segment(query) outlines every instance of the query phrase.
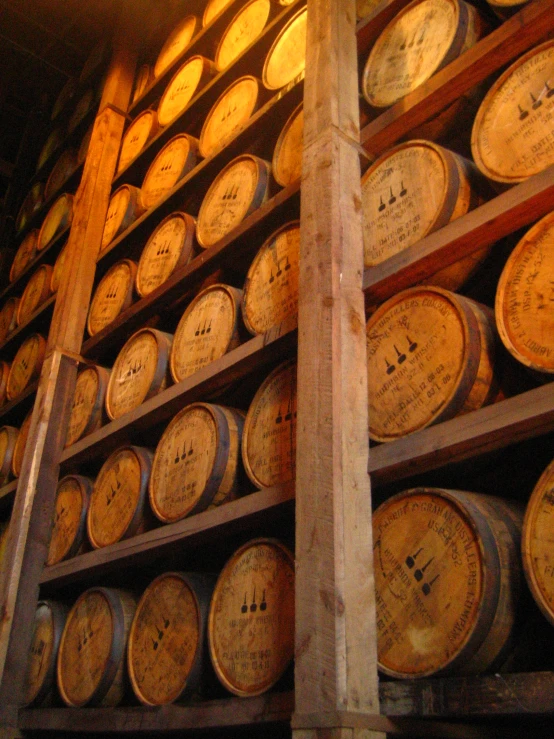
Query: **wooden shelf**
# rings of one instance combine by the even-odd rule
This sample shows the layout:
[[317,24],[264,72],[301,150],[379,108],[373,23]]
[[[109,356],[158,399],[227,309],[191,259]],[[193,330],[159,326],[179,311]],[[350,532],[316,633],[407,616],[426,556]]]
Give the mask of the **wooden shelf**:
[[24,338],[31,333],[39,332],[46,338],[48,331],[56,298],[54,293],[36,309],[26,322],[18,326],[15,330],[11,332],[0,346],[0,353],[3,359],[13,356],[19,347]]
[[294,696],[292,692],[266,694],[255,698],[231,698],[185,706],[171,705],[156,708],[134,707],[106,708],[53,708],[21,709],[20,714],[19,728],[24,731],[39,730],[81,732],[89,732],[93,726],[94,731],[100,733],[148,731],[152,732],[186,730],[237,728],[244,726],[261,725],[279,722],[289,722],[294,708]]
[[[36,392],[38,388],[38,379],[32,383],[16,398],[0,407],[0,423],[3,425],[9,423],[9,419],[15,415],[19,415],[26,412],[32,403],[32,397]],[[21,417],[21,422],[24,420]]]

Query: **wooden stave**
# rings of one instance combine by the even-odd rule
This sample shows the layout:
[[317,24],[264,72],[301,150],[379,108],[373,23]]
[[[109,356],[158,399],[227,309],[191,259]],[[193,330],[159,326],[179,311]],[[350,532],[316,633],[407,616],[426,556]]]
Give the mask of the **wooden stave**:
[[218,11],[214,13],[213,8],[215,4],[217,7],[217,0],[214,3],[214,0],[208,0],[205,6],[202,21],[202,26],[205,27],[210,24],[218,17],[222,14],[225,9],[234,1],[232,0],[224,0],[220,7]]
[[160,392],[167,387],[169,355],[173,337],[172,335],[152,328],[143,328],[133,334],[120,351],[111,372],[106,393],[106,397],[105,406],[108,417],[112,420],[120,416],[113,416],[110,408],[110,388],[116,383],[116,369],[117,359],[130,342],[134,340],[140,333],[150,333],[155,337],[158,350],[158,356],[156,368],[154,376],[148,392],[139,405]]
[[[423,670],[415,674],[389,668],[378,658],[378,670],[389,677],[409,680],[428,677],[473,674],[498,669],[513,646],[513,638],[519,617],[518,604],[521,593],[522,575],[519,553],[522,519],[522,512],[518,505],[497,497],[478,493],[440,488],[417,487],[403,491],[389,498],[373,514],[374,519],[397,501],[420,494],[436,494],[457,507],[474,532],[481,556],[486,565],[482,569],[484,585],[483,596],[490,602],[480,605],[477,619],[462,645],[440,668]],[[374,541],[380,540],[374,528]]]
[[53,525],[48,554],[46,560],[46,566],[51,566],[64,560],[69,559],[81,553],[87,544],[86,523],[88,506],[93,485],[92,479],[79,474],[71,474],[63,477],[58,483],[56,491],[56,506],[60,488],[66,481],[70,479],[75,481],[80,491],[82,504],[78,523],[74,538],[62,554],[62,556],[55,556],[52,552],[52,545],[56,531],[55,522]]
[[[195,693],[201,693],[206,676],[207,668],[207,626],[209,606],[215,583],[215,578],[209,575],[179,571],[164,573],[151,582],[139,600],[129,635],[127,653],[127,670],[133,691],[137,699],[144,705],[151,706],[166,705],[170,703],[180,703],[186,701]],[[167,577],[177,577],[183,580],[190,590],[196,603],[199,625],[199,637],[194,659],[185,684],[179,694],[170,701],[162,703],[154,703],[148,700],[137,684],[132,665],[134,631],[139,615],[139,611],[150,590],[160,581]]]
[[0,330],[0,344],[4,342],[11,332],[17,328],[17,312],[20,299],[19,297],[12,296],[3,304],[0,310],[0,315],[7,314],[9,319],[6,323],[6,328],[4,331]]
[[[110,370],[99,365],[89,365],[80,372],[92,370],[96,373],[98,380],[98,387],[95,401],[87,423],[82,431],[75,437],[70,437],[71,423],[71,416],[68,424],[65,448],[75,443],[80,439],[88,435],[102,426],[104,421],[104,413],[105,397],[110,374]],[[80,379],[78,375],[77,382]]]
[[[50,285],[53,273],[53,269],[50,265],[42,264],[37,269],[31,276],[23,292],[18,305],[17,314],[17,325],[20,326],[29,320],[33,313],[50,297],[51,293]],[[29,302],[29,296],[33,288],[34,281],[40,279],[41,275],[43,282],[41,291],[33,301]]]
[[223,67],[218,59],[224,46],[225,40],[231,29],[247,8],[260,0],[248,0],[241,7],[233,17],[222,34],[216,49],[214,57],[214,62],[217,69],[220,72],[228,68],[244,50],[258,39],[266,26],[271,16],[271,5],[270,0],[262,0],[262,2],[267,2],[267,10],[265,19],[261,28],[256,35],[252,37],[244,47],[229,60]]
[[281,89],[296,77],[301,74],[305,67],[305,58],[304,61],[304,66],[291,76],[290,73],[285,81],[281,80],[281,84],[278,85],[270,84],[267,79],[267,71],[272,57],[281,40],[289,29],[302,15],[306,13],[306,7],[303,7],[292,16],[278,34],[265,58],[262,73],[262,80],[265,87],[270,90],[276,90]]
[[[279,540],[268,537],[260,537],[251,540],[239,547],[227,561],[217,579],[212,596],[208,618],[208,648],[213,669],[220,683],[229,691],[240,697],[251,697],[262,694],[273,687],[286,673],[288,666],[286,665],[280,673],[275,675],[272,683],[261,690],[246,691],[238,689],[227,681],[218,663],[218,659],[214,652],[213,639],[215,606],[220,588],[224,587],[225,578],[227,574],[238,561],[242,554],[249,549],[259,546],[273,547],[279,550],[290,566],[293,579],[294,577],[294,557],[290,550]],[[292,649],[289,663],[294,657]]]
[[145,63],[140,66],[136,75],[132,93],[131,104],[132,105],[140,98],[145,90],[149,86],[152,76],[152,71],[150,65]]
[[[137,264],[133,261],[129,259],[122,259],[117,262],[111,267],[98,284],[91,301],[87,318],[87,331],[91,337],[109,325],[124,311],[133,303],[134,291],[137,269]],[[109,322],[97,330],[93,330],[94,326],[92,322],[93,314],[94,300],[102,284],[116,268],[118,268],[122,265],[126,265],[129,271],[129,278],[128,285],[121,304],[121,307]]]
[[[197,225],[196,236],[198,244],[205,249],[216,243],[219,239],[207,242],[201,231],[203,207],[218,180],[230,169],[237,164],[240,160],[249,159],[254,161],[257,165],[258,179],[253,198],[247,210],[243,216],[240,222],[244,221],[253,212],[267,199],[269,187],[270,165],[269,163],[253,155],[242,155],[237,157],[227,164],[211,184],[200,207],[197,219]],[[224,235],[219,238],[225,238],[225,233]]]
[[[86,521],[87,538],[93,549],[100,549],[106,546],[125,540],[143,532],[148,522],[147,492],[153,458],[152,452],[147,448],[134,445],[129,445],[117,448],[105,461],[95,479],[89,500]],[[135,508],[132,516],[125,530],[114,540],[106,544],[100,544],[91,529],[92,525],[91,520],[97,481],[104,472],[113,464],[113,460],[123,451],[130,451],[135,457],[138,462],[140,471],[139,491]]]
[[[125,691],[124,680],[125,650],[127,637],[136,605],[135,597],[128,591],[116,588],[109,588],[97,586],[87,590],[78,598],[68,614],[65,627],[61,639],[56,669],[58,689],[64,703],[70,707],[97,706],[117,706],[121,701]],[[61,656],[71,615],[78,603],[92,592],[100,592],[106,601],[112,614],[113,632],[107,668],[104,672],[93,693],[86,702],[78,704],[73,703],[68,699],[63,687],[62,678],[60,674]]]
[[[150,508],[158,520],[165,524],[173,523],[236,498],[239,480],[241,442],[244,423],[244,414],[236,409],[210,403],[198,402],[190,404],[181,410],[170,422],[164,431],[157,445],[148,486],[148,493]],[[195,500],[194,504],[178,514],[171,516],[163,512],[158,502],[155,487],[155,471],[163,449],[163,444],[174,428],[186,414],[198,408],[202,408],[208,412],[215,424],[216,434],[216,453],[209,476],[201,495]]]
[[456,382],[450,394],[450,400],[444,402],[442,410],[417,427],[408,432],[385,435],[376,432],[370,425],[369,432],[370,439],[380,442],[387,442],[449,419],[478,408],[487,403],[492,402],[497,389],[493,370],[495,337],[491,325],[492,317],[486,309],[470,299],[435,286],[418,286],[402,291],[381,305],[372,315],[366,324],[366,334],[392,307],[395,301],[406,300],[423,291],[434,293],[446,299],[456,310],[461,323],[464,336],[464,350]]
[[56,685],[56,665],[58,652],[62,634],[66,619],[68,610],[65,604],[56,601],[43,599],[38,601],[37,606],[37,610],[42,607],[47,607],[50,611],[52,615],[53,633],[53,644],[50,661],[42,682],[34,696],[31,696],[27,693],[24,697],[24,707],[32,707],[50,705],[54,697]]
[[5,484],[9,479],[10,477],[12,461],[18,436],[19,436],[19,429],[15,427],[5,425],[0,428],[0,432],[6,433],[7,439],[7,444],[6,451],[3,458],[0,461],[0,480],[1,484]]
[[108,44],[107,40],[102,40],[93,47],[82,67],[78,80],[80,85],[84,84],[88,80],[92,77],[93,73],[98,70],[101,64],[106,60],[109,50]]
[[19,430],[19,433],[17,437],[11,462],[11,471],[14,478],[19,478],[21,472],[23,460],[31,423],[33,408],[31,408],[28,412]]
[[[300,103],[293,111],[287,120],[280,133],[274,149],[272,160],[272,173],[276,182],[283,187],[290,185],[297,178],[291,179],[290,172],[287,177],[282,168],[279,164],[281,151],[283,150],[283,144],[292,125],[296,120],[299,115],[303,115],[303,103]],[[300,163],[301,165],[301,156]]]
[[[232,321],[233,327],[230,337],[225,350],[221,356],[238,347],[241,342],[240,319],[240,305],[242,301],[243,291],[228,285],[221,283],[215,283],[201,290],[189,304],[180,319],[175,331],[174,338],[171,350],[169,364],[172,379],[174,383],[180,382],[191,375],[182,376],[178,371],[176,365],[176,355],[178,351],[180,328],[186,321],[194,310],[196,306],[205,295],[218,290],[224,290],[230,297],[234,316]],[[217,355],[212,362],[219,358]]]
[[[142,214],[143,210],[140,200],[140,189],[131,185],[125,184],[113,191],[110,201],[110,205],[116,195],[122,192],[128,192],[128,201],[125,210],[120,218],[116,228],[108,240],[104,240],[105,238],[103,234],[100,250],[100,256],[108,249],[110,244],[122,233]],[[109,213],[109,205],[108,207],[108,215]]]
[[9,374],[10,368],[10,364],[4,360],[0,360],[0,407],[5,404],[6,398],[6,392],[7,382]]
[[[154,79],[157,79],[167,71],[184,52],[188,47],[194,38],[198,30],[198,20],[195,15],[190,14],[182,19],[170,34],[164,43],[153,66],[153,73]],[[181,50],[168,61],[166,61],[164,65],[160,65],[160,60],[163,56],[164,51],[167,51],[167,47],[171,45],[170,42],[182,26],[184,26],[186,22],[192,23],[192,19],[194,22],[191,35],[186,45],[182,46]]]
[[[157,133],[159,129],[157,111],[151,108],[148,108],[137,116],[131,123],[127,129],[122,139],[118,160],[117,169],[116,173],[118,174],[129,166],[130,163],[139,156],[148,143]],[[144,119],[150,119],[150,124],[147,129],[147,133],[142,144],[133,156],[127,156],[122,160],[122,156],[127,142],[127,138],[135,125]]]
[[36,172],[39,172],[51,158],[53,154],[57,151],[63,142],[64,136],[62,129],[59,127],[51,131],[46,140],[39,154],[36,167]]
[[65,261],[68,254],[67,241],[62,247],[54,264],[50,284],[50,293],[52,294],[57,293],[61,280],[64,269]]
[[[214,62],[198,54],[187,59],[186,61],[175,73],[168,84],[160,100],[158,107],[158,118],[160,126],[164,127],[168,125],[175,119],[180,116],[194,98],[199,92],[217,73]],[[178,113],[170,118],[164,114],[164,102],[171,92],[172,86],[183,70],[188,65],[196,59],[202,59],[202,71],[198,82],[195,89],[186,105],[181,108]]]
[[60,91],[52,109],[51,116],[51,120],[54,121],[74,96],[78,87],[78,82],[77,78],[69,78]]
[[[37,251],[42,251],[53,242],[64,229],[72,223],[73,215],[73,211],[74,195],[67,193],[63,193],[55,201],[46,215],[40,228],[39,235],[37,242]],[[49,225],[49,220],[56,207],[65,200],[66,207],[60,218],[53,234],[48,241],[44,241],[44,234],[46,230],[46,226]]]
[[[175,211],[161,221],[148,239],[143,249],[138,263],[134,281],[136,293],[141,297],[144,297],[152,292],[167,280],[175,271],[189,263],[194,256],[194,249],[196,221],[192,216],[182,211]],[[143,287],[140,284],[141,266],[144,255],[150,243],[158,232],[170,221],[175,218],[181,218],[185,224],[185,231],[183,243],[180,252],[179,257],[171,271],[163,281],[154,288],[145,292]]]
[[[7,389],[6,393],[8,400],[13,400],[21,394],[30,383],[34,381],[40,374],[46,350],[46,340],[39,334],[35,333],[30,335],[19,348],[11,365],[10,374],[8,378]],[[22,349],[35,337],[37,340],[38,346],[37,359],[28,380],[25,385],[17,395],[14,395],[10,390],[10,381],[19,355]]]
[[96,95],[93,88],[90,88],[82,94],[75,107],[72,114],[69,119],[67,126],[68,133],[73,133],[93,108],[95,101]]
[[[9,278],[10,282],[14,282],[26,269],[29,264],[33,261],[36,255],[39,229],[32,229],[23,239],[17,250],[12,264],[10,270]],[[30,243],[30,252],[27,250]]]
[[17,233],[20,233],[27,225],[36,212],[41,208],[44,201],[44,183],[40,182],[36,182],[26,196],[18,211],[15,222],[15,228]]
[[47,201],[56,193],[60,190],[75,170],[77,166],[77,158],[78,154],[77,150],[69,148],[65,150],[61,155],[52,169],[46,182],[44,196]]
[[[193,169],[197,162],[198,148],[198,140],[189,134],[184,133],[180,133],[168,141],[156,156],[148,168],[142,182],[139,197],[141,208],[145,211],[150,209],[156,207],[169,191],[189,172]],[[184,163],[177,177],[171,186],[165,189],[162,194],[155,200],[146,199],[146,186],[148,179],[159,165],[159,161],[166,151],[179,139],[186,140],[188,145],[188,149]]]
[[278,237],[285,232],[300,229],[300,221],[296,220],[285,223],[270,235],[262,245],[256,254],[248,270],[243,289],[243,299],[241,305],[242,316],[244,324],[248,331],[254,336],[269,330],[279,323],[297,314],[297,310],[298,298],[296,298],[296,312],[278,315],[275,321],[263,331],[258,329],[254,323],[253,318],[253,312],[249,310],[249,291],[256,269],[266,253]]

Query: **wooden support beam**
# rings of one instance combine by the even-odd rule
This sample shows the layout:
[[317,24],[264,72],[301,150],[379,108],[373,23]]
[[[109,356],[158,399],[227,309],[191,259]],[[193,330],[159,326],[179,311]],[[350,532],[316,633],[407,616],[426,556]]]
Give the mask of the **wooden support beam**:
[[[298,403],[296,489],[296,643],[294,732],[297,739],[308,739],[321,735],[352,739],[360,730],[348,727],[326,728],[322,718],[321,727],[304,728],[303,716],[344,712],[378,714],[379,708],[377,686],[374,589],[372,569],[371,497],[368,474],[367,376],[365,352],[365,321],[362,290],[363,254],[360,185],[358,93],[356,76],[343,71],[356,69],[355,3],[351,0],[308,0],[308,28],[304,107],[304,147],[301,198],[301,235],[299,300]],[[364,729],[366,738],[383,734]]]

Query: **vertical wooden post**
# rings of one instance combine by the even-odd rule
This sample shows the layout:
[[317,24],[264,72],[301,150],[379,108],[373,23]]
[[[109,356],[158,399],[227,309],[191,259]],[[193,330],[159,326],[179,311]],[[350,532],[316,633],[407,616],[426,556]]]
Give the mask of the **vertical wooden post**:
[[[359,149],[359,114],[354,0],[308,0],[308,27],[304,103],[304,145],[301,208],[296,505],[296,613],[295,714],[292,721],[296,739],[309,739],[323,731],[340,739],[351,739],[360,730],[347,721],[347,714],[375,714],[379,713],[377,673],[370,486],[367,472],[368,454],[367,388],[364,309],[362,289],[363,259]],[[364,737],[384,735],[366,730]]]
[[130,97],[137,54],[137,44],[133,33],[118,35],[98,115],[96,119],[82,178],[74,203],[74,216],[70,233],[65,271],[61,281],[49,335],[46,358],[41,376],[11,519],[6,553],[0,581],[0,736],[10,736],[17,731],[17,717],[27,665],[39,588],[38,584],[48,551],[59,466],[58,462],[64,443],[77,372],[77,362],[73,357],[80,351],[96,266],[125,119],[124,113]]

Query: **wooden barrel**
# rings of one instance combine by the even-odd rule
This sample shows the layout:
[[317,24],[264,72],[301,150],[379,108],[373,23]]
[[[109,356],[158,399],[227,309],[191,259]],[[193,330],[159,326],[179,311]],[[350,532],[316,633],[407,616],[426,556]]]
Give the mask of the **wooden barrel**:
[[114,364],[110,377],[106,394],[106,411],[112,421],[139,406],[145,401],[165,389],[168,377],[168,362],[173,336],[152,328],[144,328],[133,334],[120,351]]
[[258,80],[251,76],[244,76],[234,82],[230,87],[225,90],[212,107],[205,120],[200,134],[199,145],[200,152],[203,157],[210,157],[223,148],[232,140],[245,125],[258,106],[260,98],[260,85]]
[[146,64],[142,64],[139,68],[136,76],[134,86],[131,103],[132,105],[141,97],[151,81],[152,75],[152,71],[150,65]]
[[11,282],[15,281],[25,270],[30,263],[34,260],[37,250],[38,237],[39,233],[38,229],[32,229],[23,239],[16,252],[11,266],[9,278]]
[[244,296],[242,304],[242,314],[245,325],[249,332],[255,335],[264,333],[290,316],[298,315],[298,284],[300,233],[300,221],[294,221],[281,227],[265,241],[249,268],[244,285]]
[[195,403],[184,408],[175,416],[165,430],[156,448],[149,485],[150,506],[158,519],[165,523],[173,522],[235,498],[237,490],[237,480],[244,415],[238,410],[207,403]]
[[65,264],[68,253],[67,242],[62,247],[53,267],[50,283],[50,292],[53,294],[57,292],[63,275],[65,270]]
[[552,547],[554,539],[552,525],[552,513],[554,502],[554,461],[547,466],[536,484],[529,499],[524,518],[521,543],[524,573],[531,592],[538,606],[550,624],[554,625],[554,586],[552,582],[554,571],[552,556]]
[[245,469],[252,482],[259,488],[269,487],[293,480],[295,476],[296,448],[296,360],[287,360],[270,373],[256,393],[249,407],[245,423],[242,442],[242,458]]
[[22,468],[23,460],[29,434],[32,419],[33,407],[28,412],[19,430],[19,433],[17,437],[11,462],[11,470],[14,477],[17,478],[20,476]]
[[240,306],[242,299],[242,291],[227,285],[217,283],[207,287],[198,294],[189,305],[180,320],[175,332],[170,357],[170,372],[175,383],[180,382],[233,349],[240,345]]
[[205,248],[213,245],[236,227],[267,199],[270,164],[259,158],[251,155],[243,155],[234,159],[223,169],[210,186],[203,200],[198,214],[196,236],[199,244]]
[[137,270],[136,263],[128,259],[124,259],[113,265],[106,273],[96,288],[91,303],[87,320],[87,331],[92,337],[111,323],[125,310],[132,304]]
[[154,67],[154,77],[157,78],[167,70],[187,48],[195,33],[199,24],[196,17],[192,15],[188,15],[179,22],[167,39],[157,57]]
[[175,212],[166,217],[157,227],[149,238],[141,254],[135,279],[136,291],[142,298],[152,292],[166,281],[174,271],[187,264],[192,259],[195,231],[195,221],[193,217],[183,212]]
[[87,156],[94,127],[94,122],[88,129],[81,141],[77,154],[77,165],[85,164],[84,163]]
[[53,523],[48,554],[46,562],[47,566],[51,566],[65,559],[72,558],[81,552],[86,542],[86,523],[88,507],[93,485],[90,479],[81,475],[68,475],[59,481],[57,488]]
[[4,485],[8,482],[11,472],[11,464],[19,432],[17,428],[10,426],[2,426],[0,429],[0,485]]
[[66,149],[61,155],[54,166],[47,180],[45,187],[45,200],[49,200],[55,193],[59,191],[67,180],[75,170],[77,166],[77,151],[74,149]]
[[301,178],[302,171],[303,131],[304,122],[303,115],[303,104],[301,103],[292,113],[281,131],[274,150],[272,162],[272,174],[277,183],[284,188]]
[[254,42],[261,34],[270,16],[271,6],[270,0],[249,0],[236,14],[222,35],[215,54],[215,64],[218,70],[222,71],[231,65],[240,54]]
[[41,226],[37,242],[37,250],[40,251],[44,249],[63,231],[71,224],[73,217],[73,206],[74,196],[68,193],[64,193],[54,202],[47,214]]
[[7,383],[9,375],[10,368],[10,364],[6,361],[0,360],[0,407],[6,402],[6,397]]
[[39,334],[35,333],[26,338],[19,348],[12,362],[8,379],[6,393],[8,400],[12,400],[21,395],[29,384],[39,377],[46,349],[46,340]]
[[273,539],[255,539],[245,544],[237,550],[225,565],[217,581],[211,601],[208,622],[208,641],[211,659],[217,676],[226,689],[238,696],[252,696],[261,694],[273,686],[282,676],[291,662],[294,651],[294,558],[290,551],[281,543]]
[[133,536],[143,531],[146,523],[147,488],[152,462],[152,453],[146,448],[135,446],[127,446],[114,451],[104,463],[96,478],[91,495],[87,515],[87,535],[92,546],[96,549],[110,545]]
[[103,420],[105,399],[110,373],[108,369],[97,365],[93,365],[82,368],[77,377],[72,407],[66,436],[65,447],[69,446],[101,427]]
[[106,60],[109,52],[109,45],[107,40],[103,39],[93,47],[86,60],[81,70],[79,77],[79,84],[81,85],[87,82]]
[[19,301],[17,313],[17,324],[20,326],[28,321],[32,315],[49,297],[51,293],[50,288],[53,270],[52,266],[45,264],[41,264],[31,276]]
[[17,312],[20,299],[14,296],[7,299],[0,310],[0,344],[4,342],[7,337],[17,326]]
[[136,158],[144,148],[150,139],[154,137],[158,131],[158,115],[154,109],[147,109],[135,118],[130,125],[123,136],[119,158],[117,172],[119,173],[128,166],[130,162]]
[[78,101],[71,116],[70,117],[67,126],[69,134],[76,130],[79,125],[92,110],[96,96],[94,88],[89,88],[81,97]]
[[151,208],[161,201],[171,189],[195,166],[197,161],[198,140],[187,134],[178,134],[169,141],[156,156],[148,169],[141,186],[140,195],[141,205],[145,210]]
[[202,575],[179,572],[168,572],[157,577],[147,588],[138,603],[129,636],[127,659],[129,676],[134,693],[142,704],[150,706],[165,705],[183,699],[201,687],[202,674],[205,668],[205,651],[206,627],[209,603],[213,588],[213,579]]
[[381,671],[388,675],[404,679],[449,674],[472,674],[495,668],[502,663],[510,649],[522,581],[519,553],[522,513],[518,508],[504,500],[481,494],[432,488],[415,488],[396,495],[380,506],[373,515],[378,664]]
[[56,662],[62,634],[65,625],[67,613],[67,608],[61,603],[49,600],[40,600],[37,605],[33,627],[33,633],[28,664],[23,693],[23,703],[27,706],[42,706],[51,704],[54,695],[56,672]]
[[208,0],[205,6],[202,22],[203,27],[207,26],[229,6],[233,0]]
[[502,20],[506,19],[523,8],[530,0],[487,0],[488,4],[497,16]]
[[136,606],[135,598],[129,592],[112,588],[96,587],[88,590],[80,596],[69,612],[59,648],[57,667],[57,679],[60,695],[66,704],[73,707],[90,706],[115,706],[122,700],[124,693],[124,671],[126,642]]
[[305,6],[291,18],[279,34],[267,55],[264,63],[262,79],[265,87],[271,90],[277,90],[291,82],[304,71],[305,65],[306,32],[307,22],[307,11]]
[[531,228],[518,243],[507,260],[498,284],[495,305],[496,323],[500,337],[508,351],[520,362],[535,371],[550,374],[554,373],[554,312],[547,307],[552,301],[552,278],[554,267],[554,213],[550,213]]
[[461,0],[414,0],[392,19],[382,32],[373,46],[363,71],[362,90],[366,101],[375,108],[389,107],[425,82],[434,74],[452,61],[478,40],[479,20],[475,8]]
[[183,112],[193,98],[217,72],[216,68],[213,62],[203,56],[195,55],[187,60],[174,75],[163,94],[158,107],[158,119],[161,126],[166,126]]
[[41,208],[44,201],[44,184],[41,182],[36,182],[26,196],[18,212],[15,223],[15,228],[18,233],[28,226],[31,219],[35,214]]
[[43,168],[50,159],[54,153],[61,145],[64,139],[64,134],[62,129],[58,127],[51,131],[46,140],[40,152],[37,163],[36,170],[37,172]]
[[51,121],[55,120],[65,107],[67,106],[74,96],[78,87],[78,82],[77,78],[69,78],[64,85],[57,97],[51,112]]
[[140,216],[144,209],[141,204],[140,199],[140,190],[134,186],[128,185],[122,185],[112,194],[109,205],[100,248],[100,255],[104,252],[112,241],[121,233],[124,231]]
[[367,323],[367,341],[368,375],[371,379],[369,394],[369,434],[371,439],[384,443],[485,405],[494,399],[497,389],[493,371],[495,341],[494,318],[484,307],[469,299],[439,288],[421,286],[402,291],[379,307]]
[[471,144],[473,158],[477,166],[487,177],[498,182],[512,184],[523,181],[554,163],[554,141],[552,137],[552,118],[554,114],[554,40],[550,40],[523,55],[502,74],[486,95],[478,111],[472,131]]

